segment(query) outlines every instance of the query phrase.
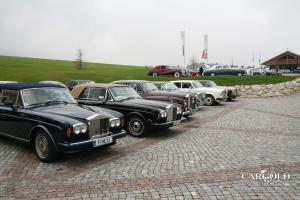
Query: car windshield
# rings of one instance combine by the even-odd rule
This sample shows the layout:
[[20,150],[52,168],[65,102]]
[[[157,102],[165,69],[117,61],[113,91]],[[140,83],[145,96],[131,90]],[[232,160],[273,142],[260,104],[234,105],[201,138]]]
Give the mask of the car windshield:
[[200,83],[201,82],[196,81],[193,82],[195,88],[199,88],[204,86]]
[[141,98],[140,96],[133,88],[129,87],[114,87],[110,89],[113,97],[116,101],[121,101],[131,99]]
[[208,81],[206,84],[206,87],[216,87],[218,85],[216,83],[212,81]]
[[173,83],[168,83],[170,82],[164,84],[164,88],[169,91],[176,90],[178,90],[178,87]]
[[156,84],[149,82],[146,83],[143,83],[142,86],[144,90],[145,91],[149,92],[150,91],[155,91],[159,89],[154,85]]
[[44,105],[49,104],[57,104],[61,103],[68,104],[76,104],[75,100],[68,91],[64,88],[35,88],[33,89],[27,89],[22,91],[21,93],[25,107],[36,106]]

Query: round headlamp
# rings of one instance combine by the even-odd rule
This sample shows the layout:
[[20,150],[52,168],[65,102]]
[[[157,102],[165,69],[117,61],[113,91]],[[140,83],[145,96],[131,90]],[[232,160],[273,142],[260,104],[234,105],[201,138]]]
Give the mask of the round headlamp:
[[121,120],[120,119],[116,119],[115,122],[115,126],[119,127],[121,124]]
[[80,129],[81,131],[80,126],[75,126],[73,129],[75,134],[80,134]]
[[183,114],[182,113],[182,109],[179,107],[177,107],[177,115]]
[[160,115],[162,118],[166,118],[167,116],[167,115],[166,111],[160,111]]
[[88,128],[86,124],[82,123],[77,124],[73,125],[73,131],[75,134],[86,133]]

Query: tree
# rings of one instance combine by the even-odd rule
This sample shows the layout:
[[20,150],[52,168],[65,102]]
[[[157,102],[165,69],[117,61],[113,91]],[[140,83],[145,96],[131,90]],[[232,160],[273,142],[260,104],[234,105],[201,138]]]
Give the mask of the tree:
[[83,53],[82,55],[82,50],[80,49],[78,49],[78,52],[76,62],[76,66],[80,71],[83,67],[83,62],[82,57]]

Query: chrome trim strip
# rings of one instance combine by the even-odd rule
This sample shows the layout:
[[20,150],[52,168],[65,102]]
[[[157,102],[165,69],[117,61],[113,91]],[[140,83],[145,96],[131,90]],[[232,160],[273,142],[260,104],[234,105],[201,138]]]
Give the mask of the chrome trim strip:
[[3,115],[13,117],[27,120],[32,121],[38,122],[49,125],[53,126],[61,130],[62,128],[59,126],[53,124],[47,123],[49,122],[44,122],[39,120],[33,119],[22,117],[17,116],[13,115],[6,114],[2,113],[0,113],[0,115]]
[[23,142],[30,143],[30,140],[23,139],[21,138],[6,134],[2,132],[0,132],[0,135],[2,135],[6,137],[12,138],[16,140],[19,140]]
[[93,119],[97,117],[101,117],[101,115],[99,114],[95,114],[91,116],[85,119],[88,120],[88,121]]

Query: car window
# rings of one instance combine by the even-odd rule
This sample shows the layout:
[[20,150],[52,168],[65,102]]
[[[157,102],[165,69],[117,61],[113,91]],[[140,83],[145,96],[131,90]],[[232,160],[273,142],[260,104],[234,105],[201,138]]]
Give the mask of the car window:
[[22,105],[22,99],[20,97],[19,91],[13,90],[2,90],[0,94],[1,94],[0,99],[1,106],[2,105],[4,105],[4,103],[10,101],[14,103],[14,105],[21,107]]
[[71,87],[72,87],[76,85],[77,85],[78,82],[74,81],[72,81],[67,85]]
[[166,66],[161,66],[161,69],[166,69]]
[[156,83],[154,83],[156,87],[160,90],[162,90],[163,86],[162,88],[162,84]]
[[104,99],[105,98],[106,90],[107,89],[101,88],[90,88],[89,93],[89,94],[88,98],[91,99],[98,100],[99,98],[100,97]]
[[90,89],[89,88],[85,88],[83,92],[80,94],[79,98],[83,99],[87,99],[89,95],[89,91]]
[[191,83],[187,82],[188,83],[182,83],[182,88],[191,88],[191,86],[192,88]]
[[107,90],[106,102],[107,101],[113,101],[113,99],[109,91]]
[[181,82],[175,82],[174,84],[179,88],[181,88]]

